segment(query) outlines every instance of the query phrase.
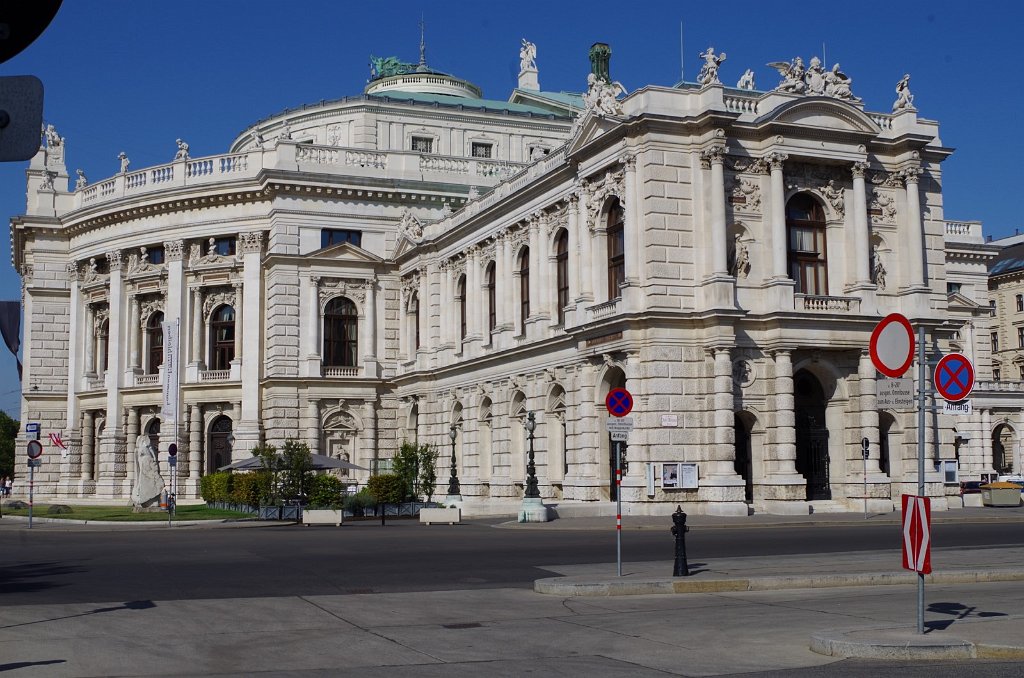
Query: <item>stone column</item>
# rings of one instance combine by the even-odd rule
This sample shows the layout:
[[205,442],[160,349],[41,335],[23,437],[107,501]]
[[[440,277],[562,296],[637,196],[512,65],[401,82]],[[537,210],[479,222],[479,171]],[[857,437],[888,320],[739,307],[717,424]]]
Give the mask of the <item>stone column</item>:
[[[239,253],[242,260],[242,287],[236,290],[236,305],[245,310],[243,314],[236,311],[236,343],[239,336],[237,328],[242,327],[241,335],[247,338],[250,344],[250,359],[242,361],[240,377],[242,389],[242,401],[237,403],[233,429],[236,440],[232,454],[234,458],[243,458],[259,443],[261,423],[260,347],[263,342],[260,332],[260,317],[263,306],[262,254],[264,233],[260,231],[239,233],[237,241]],[[236,359],[239,354],[236,346]]]
[[537,218],[538,238],[538,244],[539,250],[537,259],[539,268],[538,273],[539,278],[537,283],[538,291],[538,314],[545,317],[551,317],[551,310],[554,306],[553,296],[556,291],[551,283],[551,270],[552,264],[550,250],[550,235],[548,231],[549,220],[546,214],[540,213]]
[[475,245],[466,250],[466,276],[464,292],[464,298],[466,322],[466,338],[474,338],[478,336],[480,329],[477,324],[478,316],[477,309],[480,304],[479,289],[479,252]]
[[579,198],[578,194],[574,193],[568,197],[568,266],[569,302],[574,304],[580,294],[580,249],[580,229]]
[[320,454],[320,420],[319,399],[311,398],[307,402],[307,416],[308,428],[306,437],[309,445],[310,451],[314,454]]
[[861,438],[868,438],[870,444],[869,453],[869,473],[880,471],[878,464],[880,456],[879,418],[877,405],[876,386],[876,371],[868,351],[864,350],[860,356],[858,370],[861,415],[860,420]]
[[243,320],[244,300],[243,292],[244,288],[242,282],[234,282],[233,287],[235,296],[234,309],[235,320],[234,339],[234,359],[230,362],[237,363],[243,363],[243,350],[244,344],[243,340],[244,326]]
[[200,405],[191,403],[188,407],[189,441],[189,477],[197,479],[203,475],[203,466],[202,409]]
[[[608,260],[607,235],[607,225],[590,222],[589,238],[591,246],[588,262],[590,267],[593,298],[594,302],[602,302],[611,300],[608,294]],[[588,214],[588,218],[593,215],[596,223],[597,215]]]
[[474,320],[477,332],[481,339],[482,347],[490,344],[490,332],[488,324],[488,299],[486,267],[488,263],[485,259],[484,254],[479,248],[474,248],[474,266],[476,283],[474,287],[474,296],[476,300],[474,311]]
[[785,208],[785,189],[783,173],[783,164],[788,159],[787,155],[780,153],[771,153],[767,157],[770,167],[770,186],[771,194],[770,221],[772,237],[772,276],[778,278],[788,278],[786,217]]
[[908,255],[905,259],[909,262],[910,286],[915,287],[923,287],[925,283],[927,254],[923,231],[923,225],[921,217],[921,203],[919,188],[919,176],[923,170],[916,166],[903,170],[902,174],[905,184],[905,197],[907,206],[906,231]]
[[202,303],[202,288],[196,285],[192,290],[192,358],[191,362],[197,366],[203,364],[202,344],[203,326]]
[[[137,438],[140,434],[140,415],[139,408],[135,407],[128,408],[127,427],[127,441],[128,449],[134,451]],[[135,463],[134,454],[129,454],[126,463],[126,471],[127,485],[129,492],[133,485],[135,474]]]
[[428,281],[428,272],[426,266],[420,270],[419,283],[419,328],[421,340],[421,346],[428,349],[432,344],[430,334],[429,320],[431,315],[430,308],[430,301]]
[[796,457],[795,404],[792,360],[790,350],[779,350],[774,353],[775,371],[775,453],[773,463],[769,465],[769,471],[778,474],[797,475],[795,464]]
[[[441,309],[441,318],[442,326],[441,339],[442,343],[454,345],[458,353],[459,341],[457,326],[458,322],[457,316],[456,291],[455,275],[452,260],[443,262],[442,267],[444,272],[445,302]],[[415,327],[410,334],[410,346],[415,346]],[[418,300],[421,315],[425,310],[422,298]],[[412,355],[416,354],[414,349]]]
[[109,282],[109,307],[108,358],[106,386],[106,420],[99,453],[99,474],[101,479],[106,479],[102,488],[96,488],[99,494],[112,496],[121,492],[118,484],[112,481],[115,475],[118,455],[123,454],[125,439],[122,428],[123,424],[120,387],[125,355],[122,344],[127,319],[124,307],[125,295],[121,252],[116,250],[106,253],[110,273]]
[[981,409],[982,437],[982,447],[983,461],[982,468],[985,469],[995,470],[994,466],[993,451],[992,422],[991,409]]
[[94,415],[89,409],[82,412],[82,459],[80,475],[83,480],[94,480],[95,440]]
[[69,432],[77,428],[78,418],[78,406],[77,393],[79,389],[81,365],[82,337],[87,334],[87,326],[82,326],[81,296],[79,282],[79,272],[77,263],[70,263],[65,266],[70,288],[69,311],[69,330],[68,361],[66,426]]
[[530,305],[530,317],[536,316],[541,312],[539,287],[540,279],[540,238],[539,213],[535,213],[528,221],[529,235],[529,265],[530,273],[528,286]]
[[509,329],[513,327],[515,315],[514,308],[514,297],[513,293],[514,281],[513,275],[514,265],[512,251],[512,236],[505,230],[500,237],[501,253],[501,267],[497,272],[497,281],[500,288],[500,300],[498,322],[503,328]]
[[718,348],[711,351],[714,361],[713,397],[714,447],[709,460],[709,474],[736,476],[733,461],[735,454],[735,436],[733,378],[732,362],[729,348]]
[[723,145],[716,145],[702,152],[701,157],[703,162],[708,163],[711,173],[710,200],[711,214],[709,239],[711,244],[710,251],[711,259],[709,269],[710,275],[728,275],[728,237],[726,223],[726,200],[724,176],[724,157],[729,149]]
[[624,208],[624,223],[623,227],[625,247],[624,266],[624,276],[627,283],[635,284],[640,282],[643,273],[642,266],[642,260],[643,240],[641,230],[641,202],[638,198],[636,162],[636,155],[628,154],[623,158],[624,170],[624,182],[623,189],[625,193]]
[[95,311],[92,304],[86,304],[85,311],[85,361],[84,370],[86,375],[96,376],[96,341],[95,318]]
[[130,296],[130,311],[128,331],[128,339],[130,351],[130,355],[129,370],[133,372],[138,369],[140,365],[139,360],[140,346],[139,348],[141,318],[140,317],[140,306],[137,293]]
[[310,275],[308,279],[305,338],[307,349],[307,359],[310,364],[309,376],[321,377],[320,370],[321,348],[319,334],[321,323],[319,301],[319,288],[320,276]]
[[857,162],[852,165],[853,185],[853,194],[855,258],[856,269],[852,281],[856,285],[866,285],[871,283],[870,258],[870,234],[868,220],[865,181],[865,172],[870,165],[866,162]]
[[371,278],[365,282],[366,330],[366,347],[364,351],[364,360],[366,367],[366,376],[377,377],[377,327],[376,278]]
[[587,186],[584,182],[580,187],[577,226],[577,240],[580,254],[579,279],[579,297],[577,301],[594,301],[595,295],[594,280],[596,280],[593,272],[595,268],[592,252],[593,248],[593,239],[588,208],[588,200],[589,196]]

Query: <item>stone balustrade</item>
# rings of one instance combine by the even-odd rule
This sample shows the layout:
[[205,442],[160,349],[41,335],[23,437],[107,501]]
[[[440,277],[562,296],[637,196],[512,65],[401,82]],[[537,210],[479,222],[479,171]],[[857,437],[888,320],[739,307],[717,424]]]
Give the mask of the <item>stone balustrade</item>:
[[358,376],[359,367],[323,367],[323,377],[333,377],[337,378],[342,377],[354,377]]
[[231,370],[206,370],[199,373],[200,382],[210,382],[229,381],[231,374]]
[[871,113],[870,118],[883,130],[892,130],[893,116],[879,113]]
[[158,385],[160,382],[160,374],[151,374],[147,375],[135,375],[135,386],[149,386]]
[[589,308],[592,318],[595,320],[607,317],[615,314],[618,310],[620,299],[618,298],[609,301],[593,305]]
[[722,98],[727,111],[743,114],[747,113],[754,114],[758,113],[758,99],[755,97],[747,97],[732,95],[726,95]]
[[944,225],[944,235],[946,240],[961,241],[972,241],[983,242],[982,225],[981,221],[946,221]]
[[826,296],[816,295],[794,294],[795,310],[813,312],[846,312],[859,313],[861,300],[857,297]]
[[1015,381],[979,381],[975,381],[974,391],[1018,392],[1024,392],[1024,381],[1017,380]]

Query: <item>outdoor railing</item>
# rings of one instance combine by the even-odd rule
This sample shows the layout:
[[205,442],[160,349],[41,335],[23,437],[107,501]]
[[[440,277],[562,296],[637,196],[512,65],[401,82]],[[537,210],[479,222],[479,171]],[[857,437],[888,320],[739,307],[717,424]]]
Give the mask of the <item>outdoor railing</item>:
[[147,386],[159,384],[160,378],[160,374],[151,374],[149,375],[136,375],[135,380],[135,386]]
[[856,297],[849,297],[827,296],[795,294],[794,298],[796,310],[819,312],[860,312],[860,299]]
[[231,370],[206,370],[199,373],[200,381],[203,382],[209,382],[226,381],[230,379]]
[[979,381],[975,382],[974,390],[979,391],[993,391],[1016,392],[1024,392],[1024,381],[1017,380],[1015,381]]
[[323,367],[323,373],[325,377],[353,377],[358,376],[358,367]]

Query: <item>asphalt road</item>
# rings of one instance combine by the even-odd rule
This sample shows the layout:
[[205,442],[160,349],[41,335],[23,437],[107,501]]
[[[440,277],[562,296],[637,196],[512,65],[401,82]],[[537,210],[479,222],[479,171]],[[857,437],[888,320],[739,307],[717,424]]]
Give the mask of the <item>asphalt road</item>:
[[[552,574],[540,568],[546,565],[615,561],[615,531],[524,529],[500,529],[485,521],[455,526],[424,527],[410,521],[390,521],[386,528],[375,522],[347,524],[343,528],[284,525],[207,529],[117,529],[98,531],[71,528],[27,530],[6,525],[0,532],[0,599],[3,605],[261,597],[450,590],[532,586],[533,579]],[[888,524],[693,529],[687,540],[691,563],[728,557],[879,550],[892,550],[894,562],[900,558],[898,528]],[[987,547],[1024,544],[1024,522],[933,524],[933,547]],[[623,531],[623,560],[628,562],[670,559],[673,545],[667,524],[665,530]]]

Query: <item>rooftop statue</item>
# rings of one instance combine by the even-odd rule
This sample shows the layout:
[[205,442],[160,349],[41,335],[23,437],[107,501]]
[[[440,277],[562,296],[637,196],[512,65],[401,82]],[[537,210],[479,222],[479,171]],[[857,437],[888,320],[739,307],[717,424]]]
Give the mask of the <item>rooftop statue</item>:
[[522,46],[520,52],[520,70],[524,71],[532,69],[536,69],[536,64],[535,60],[537,55],[537,49],[535,44],[524,39],[522,41]]
[[53,124],[48,124],[42,127],[42,135],[45,141],[46,146],[46,165],[58,165],[63,164],[64,158],[64,143],[65,139],[58,134]]
[[123,174],[127,172],[130,164],[130,160],[124,151],[123,151],[118,154],[117,158],[120,162],[120,173]]
[[185,160],[189,159],[189,145],[180,138],[176,139],[177,151],[175,155],[174,160]]
[[697,55],[704,60],[704,62],[698,75],[697,82],[703,86],[711,84],[720,84],[718,73],[719,66],[726,60],[726,53],[722,53],[716,57],[713,47],[709,47],[706,51]]
[[736,87],[739,89],[748,90],[754,90],[756,86],[754,79],[754,70],[747,68],[737,83]]
[[774,91],[822,96],[826,96],[852,102],[859,102],[860,98],[853,95],[850,86],[852,79],[841,71],[838,63],[829,71],[825,70],[820,59],[813,57],[806,69],[800,56],[789,62],[772,62],[768,64],[779,72],[783,79],[775,88]]
[[910,74],[905,74],[901,80],[897,84],[896,88],[897,98],[892,107],[893,112],[897,112],[901,110],[916,110],[913,104],[914,97],[910,90],[909,85]]
[[589,73],[588,78],[588,90],[583,96],[586,111],[593,111],[599,115],[609,115],[613,116],[622,115],[622,108],[621,103],[617,98],[619,94],[628,94],[620,82],[607,82],[598,78],[594,73]]
[[417,64],[409,63],[400,61],[397,57],[392,56],[388,57],[376,57],[370,56],[371,79],[374,79],[416,72],[417,68]]

